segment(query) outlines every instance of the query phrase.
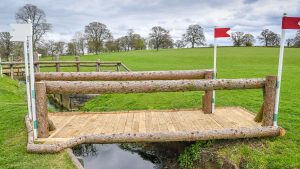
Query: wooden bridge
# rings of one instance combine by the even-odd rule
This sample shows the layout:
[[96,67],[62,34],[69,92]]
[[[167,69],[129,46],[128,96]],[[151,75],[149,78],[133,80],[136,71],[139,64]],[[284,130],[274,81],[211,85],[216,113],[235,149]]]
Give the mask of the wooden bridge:
[[[35,61],[34,64],[35,68],[35,72],[40,72],[42,68],[54,68],[54,72],[59,72],[63,71],[62,68],[74,68],[75,72],[79,72],[84,71],[83,69],[94,67],[94,71],[96,72],[115,71],[130,71],[130,69],[120,61],[99,61],[101,60],[93,61],[83,61],[78,60],[74,61]],[[24,77],[25,75],[25,66],[24,62],[0,62],[0,68],[2,68],[2,73],[12,78],[17,78]]]
[[[178,141],[189,141],[215,139],[229,139],[274,136],[283,135],[284,130],[279,127],[273,127],[276,80],[276,76],[270,76],[260,79],[224,79],[212,80],[212,71],[208,70],[194,70],[192,71],[162,71],[140,72],[108,72],[72,73],[61,72],[59,73],[36,73],[36,92],[37,102],[36,102],[38,125],[38,139],[33,141],[32,132],[32,123],[27,117],[26,124],[29,131],[28,144],[28,151],[42,153],[46,152],[51,153],[60,151],[66,148],[85,143],[109,143],[132,142],[155,142]],[[202,100],[202,109],[166,110],[116,111],[118,112],[74,112],[48,113],[47,103],[47,94],[69,94],[73,93],[90,94],[119,93],[141,93],[164,92],[183,92],[185,91],[205,91]],[[212,112],[212,90],[239,90],[241,89],[263,89],[264,99],[260,113],[261,117],[254,120],[254,113],[240,107],[220,107],[216,108],[215,112]],[[34,144],[35,141],[40,144]]]

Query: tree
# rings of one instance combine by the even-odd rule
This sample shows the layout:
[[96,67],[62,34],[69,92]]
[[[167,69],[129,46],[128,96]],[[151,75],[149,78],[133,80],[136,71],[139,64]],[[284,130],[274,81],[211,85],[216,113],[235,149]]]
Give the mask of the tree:
[[294,39],[292,38],[290,38],[286,40],[287,46],[288,47],[290,47],[294,45]]
[[293,38],[294,43],[293,46],[298,47],[300,47],[300,30],[298,30],[294,39]]
[[60,41],[59,42],[55,42],[54,45],[54,49],[56,53],[56,54],[61,55],[63,55],[65,50],[65,44],[67,43]]
[[277,34],[268,29],[264,29],[261,33],[261,36],[258,36],[258,38],[261,42],[262,44],[263,42],[266,47],[269,46],[275,46],[279,45],[280,41],[280,36]]
[[99,22],[92,22],[85,26],[85,30],[86,38],[87,36],[89,43],[87,44],[92,46],[89,46],[89,49],[94,51],[97,55],[99,53],[104,44],[104,40],[106,40],[112,38],[112,36],[109,30],[106,25]]
[[80,32],[76,32],[74,36],[73,40],[76,46],[77,53],[84,55],[86,46],[86,37]]
[[187,43],[191,43],[193,49],[195,47],[195,43],[197,45],[205,45],[205,40],[206,42],[202,27],[200,25],[196,24],[194,25],[189,25],[189,26],[186,31],[186,33],[181,36],[183,36],[183,40]]
[[2,56],[7,59],[8,59],[10,55],[11,55],[13,50],[14,44],[11,40],[12,37],[9,32],[0,32],[0,52],[1,56]]
[[185,47],[186,44],[185,43],[183,40],[176,40],[174,44],[175,47],[177,48],[181,48]]
[[45,47],[46,47],[49,54],[53,57],[54,57],[55,51],[56,53],[55,42],[53,40],[49,40],[49,41],[45,43]]
[[231,34],[231,36],[233,43],[234,46],[242,46],[244,43],[244,33],[242,32],[235,32]]
[[45,12],[41,9],[40,10],[37,6],[30,4],[26,4],[25,6],[21,7],[18,11],[15,16],[17,22],[20,23],[28,23],[29,18],[30,19],[33,25],[33,31],[32,29],[33,39],[33,47],[35,50],[38,43],[39,43],[44,34],[51,30],[51,26],[48,22],[47,24],[46,16]]
[[74,42],[76,40],[73,39],[72,41],[67,43],[67,54],[70,55],[76,55],[76,50],[77,52],[76,45]]
[[168,31],[160,26],[155,26],[150,30],[152,31],[149,35],[149,46],[153,46],[154,49],[158,50],[160,48],[166,48],[172,46],[172,39]]
[[249,34],[245,34],[243,37],[243,45],[246,46],[253,46],[254,42],[255,44],[255,39],[253,35]]

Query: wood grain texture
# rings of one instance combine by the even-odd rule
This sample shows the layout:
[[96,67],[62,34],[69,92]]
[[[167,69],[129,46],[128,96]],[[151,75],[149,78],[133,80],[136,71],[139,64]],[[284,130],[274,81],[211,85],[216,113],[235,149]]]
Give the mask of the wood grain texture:
[[125,72],[98,72],[99,71],[99,67],[97,67],[97,72],[63,72],[55,73],[56,72],[50,73],[37,73],[36,72],[35,77],[37,81],[43,80],[52,81],[132,81],[137,80],[135,81],[144,80],[168,80],[191,79],[203,79],[205,75],[206,71],[207,70],[197,70],[163,71],[147,71]]
[[193,91],[214,90],[223,90],[246,89],[255,89],[264,87],[265,81],[264,79],[220,79],[216,80],[166,80],[144,81],[104,81],[100,82],[74,81],[45,81],[48,94],[93,94],[116,93],[142,93],[165,92]]
[[265,92],[263,112],[263,118],[262,120],[263,126],[271,126],[273,125],[273,121],[275,108],[276,90],[276,85],[277,77],[275,76],[267,76],[266,81],[265,88]]

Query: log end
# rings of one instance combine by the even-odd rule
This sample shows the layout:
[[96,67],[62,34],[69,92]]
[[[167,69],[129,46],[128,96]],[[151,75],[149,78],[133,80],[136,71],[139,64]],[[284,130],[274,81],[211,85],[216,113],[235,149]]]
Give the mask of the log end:
[[280,127],[279,132],[279,136],[281,137],[285,136],[286,132],[286,130],[285,129]]

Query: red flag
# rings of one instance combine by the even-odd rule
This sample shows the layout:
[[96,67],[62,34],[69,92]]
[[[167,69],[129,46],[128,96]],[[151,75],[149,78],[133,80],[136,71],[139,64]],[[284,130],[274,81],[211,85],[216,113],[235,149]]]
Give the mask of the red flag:
[[300,29],[300,17],[285,17],[285,15],[282,19],[282,29]]
[[227,32],[231,29],[229,28],[215,28],[214,33],[215,38],[230,37],[230,36]]

